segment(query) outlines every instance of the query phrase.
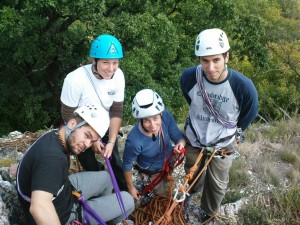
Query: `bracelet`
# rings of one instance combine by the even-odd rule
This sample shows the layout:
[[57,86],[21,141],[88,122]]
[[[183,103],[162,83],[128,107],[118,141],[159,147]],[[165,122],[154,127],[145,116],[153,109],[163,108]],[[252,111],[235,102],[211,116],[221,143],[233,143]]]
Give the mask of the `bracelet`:
[[107,143],[108,145],[110,143],[114,145],[116,143],[114,142],[109,140]]

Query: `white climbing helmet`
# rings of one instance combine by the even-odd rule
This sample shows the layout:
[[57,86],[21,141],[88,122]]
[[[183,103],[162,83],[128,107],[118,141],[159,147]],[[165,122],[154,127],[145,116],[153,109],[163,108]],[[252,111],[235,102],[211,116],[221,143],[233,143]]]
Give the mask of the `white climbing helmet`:
[[83,124],[80,123],[75,126],[76,128],[74,129],[76,129],[81,126],[82,126],[86,123],[90,125],[100,136],[101,137],[103,137],[107,131],[110,123],[110,119],[108,113],[108,111],[103,108],[104,107],[93,105],[85,105],[75,110],[74,113],[75,116],[78,115],[84,119]]
[[154,116],[159,114],[163,112],[164,110],[164,105],[162,100],[160,96],[154,91],[150,89],[144,89],[140,91],[139,91],[134,98],[132,104],[132,113],[133,117],[137,119],[141,119]]
[[205,56],[216,55],[221,54],[227,52],[230,48],[229,42],[227,36],[223,30],[216,28],[212,28],[214,29],[207,29],[201,32],[200,33],[197,37],[195,44],[195,55],[198,56]]

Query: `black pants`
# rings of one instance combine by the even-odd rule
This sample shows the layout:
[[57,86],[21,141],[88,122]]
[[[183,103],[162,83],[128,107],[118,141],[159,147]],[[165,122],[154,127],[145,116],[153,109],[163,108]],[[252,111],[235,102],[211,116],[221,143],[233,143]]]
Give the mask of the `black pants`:
[[[116,140],[111,157],[111,165],[117,181],[119,187],[121,191],[128,191],[127,185],[125,179],[122,166],[122,162],[118,149],[118,139],[116,139]],[[86,171],[94,171],[105,170],[105,166],[100,162],[96,159],[94,151],[93,151],[91,147],[84,152],[78,155],[79,162]],[[104,143],[107,143],[108,139],[108,133],[106,133],[106,134],[102,139]]]

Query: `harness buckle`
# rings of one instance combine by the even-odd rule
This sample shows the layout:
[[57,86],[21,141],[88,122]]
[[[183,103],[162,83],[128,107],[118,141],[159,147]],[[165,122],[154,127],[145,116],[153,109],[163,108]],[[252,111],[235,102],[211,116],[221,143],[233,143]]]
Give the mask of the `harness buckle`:
[[242,143],[245,141],[245,136],[243,134],[242,128],[237,128],[236,133],[236,137],[238,144],[239,142]]

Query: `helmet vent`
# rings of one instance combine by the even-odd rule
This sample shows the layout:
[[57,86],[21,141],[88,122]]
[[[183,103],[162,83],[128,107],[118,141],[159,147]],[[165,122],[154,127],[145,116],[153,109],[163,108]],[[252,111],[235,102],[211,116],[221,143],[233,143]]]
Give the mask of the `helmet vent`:
[[198,36],[195,43],[195,55],[200,57],[204,56],[208,56],[222,54],[228,51],[230,48],[229,42],[226,34],[221,30],[217,28],[212,28],[214,29],[207,29],[201,32]]
[[111,35],[107,34],[102,34],[94,40],[91,46],[90,51],[90,56],[96,59],[119,59],[123,58],[123,55],[122,46],[118,39]]
[[155,116],[163,112],[164,110],[164,105],[162,100],[159,94],[158,94],[154,91],[150,89],[144,89],[140,91],[139,91],[134,98],[132,104],[132,115],[137,119],[141,119]]
[[98,116],[96,112],[93,112],[91,115],[92,118],[96,118]]
[[154,104],[152,103],[145,105],[139,107],[142,108],[148,108],[152,106]]
[[111,43],[111,44],[108,50],[107,55],[114,54],[118,54],[117,48],[115,47],[114,43]]

